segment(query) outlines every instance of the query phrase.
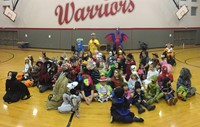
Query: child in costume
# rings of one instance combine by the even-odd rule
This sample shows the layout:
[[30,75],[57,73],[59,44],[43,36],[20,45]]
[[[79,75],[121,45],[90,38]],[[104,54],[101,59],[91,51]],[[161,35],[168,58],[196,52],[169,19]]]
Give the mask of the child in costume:
[[81,86],[81,91],[82,99],[85,100],[86,104],[89,105],[91,104],[92,100],[96,98],[98,96],[95,92],[94,94],[95,89],[94,84],[93,86],[88,78],[84,78],[83,81],[83,82]]
[[173,49],[173,45],[171,43],[167,43],[169,44],[166,44],[166,49],[165,47],[164,52],[166,55],[167,59],[167,63],[171,64],[173,66],[177,65],[176,64],[175,57],[175,53]]
[[160,65],[159,58],[159,57],[157,53],[152,53],[152,57],[151,61],[153,62],[153,66],[156,67],[159,63]]
[[[140,77],[139,76],[137,72],[132,72],[132,73],[128,82],[128,86],[130,91],[132,92],[130,93],[134,93],[135,89],[135,82],[138,81],[141,83]],[[143,87],[143,89],[144,89],[144,88]]]
[[121,87],[121,86],[124,81],[123,77],[121,76],[120,71],[119,69],[115,69],[114,71],[114,75],[111,79],[111,86],[113,89],[117,87]]
[[174,78],[173,80],[173,75],[172,74],[168,72],[168,68],[166,66],[162,66],[162,70],[161,68],[162,72],[163,73],[159,74],[158,79],[158,85],[161,87],[163,83],[163,81],[165,77],[169,77],[171,82],[173,82]]
[[81,116],[79,114],[79,109],[81,101],[81,98],[79,94],[75,89],[75,88],[78,84],[78,82],[71,82],[73,83],[68,83],[67,87],[69,88],[69,93],[64,93],[63,96],[63,101],[62,105],[58,107],[58,111],[62,113],[65,112],[75,112],[75,113],[77,117]]
[[126,98],[124,96],[124,92],[123,88],[119,87],[114,90],[114,94],[112,100],[112,105],[110,110],[111,112],[111,123],[115,121],[120,122],[126,123],[139,122],[144,122],[144,120],[145,119],[141,118],[136,117],[134,113],[129,110],[130,106],[130,104]]
[[176,97],[175,99],[174,92],[175,92],[172,88],[170,78],[169,77],[165,77],[163,81],[163,83],[161,89],[161,90],[164,95],[164,99],[166,100],[167,104],[171,106],[171,105],[175,105],[177,103],[178,99]]
[[160,63],[162,69],[163,66],[166,66],[168,69],[168,73],[172,73],[173,72],[173,68],[172,65],[167,63],[166,56],[165,55],[161,55],[161,59],[162,59]]
[[89,68],[92,70],[89,70],[89,74],[91,77],[94,85],[99,83],[99,80],[97,79],[100,79],[100,73],[97,67],[95,62],[93,62],[93,64],[92,68]]
[[126,81],[128,81],[130,77],[131,73],[131,67],[132,65],[136,65],[136,63],[132,54],[130,53],[129,53],[126,58],[126,63],[125,61],[126,69],[126,76],[125,77]]
[[157,72],[153,64],[153,63],[149,65],[149,69],[147,75],[147,77],[144,81],[143,79],[144,86],[145,84],[145,89],[147,89],[148,85],[151,81],[151,77],[155,75],[156,76],[158,76],[159,73]]
[[149,64],[148,64],[150,60],[149,55],[148,57],[148,52],[145,50],[141,52],[140,63],[139,67],[144,70],[144,74],[147,75],[148,70],[149,66]]
[[131,105],[133,98],[133,94],[131,94],[131,91],[130,91],[127,83],[123,83],[122,87],[124,90],[124,95]]
[[9,71],[7,77],[6,83],[5,86],[6,90],[6,94],[3,96],[3,100],[9,104],[12,103],[19,101],[20,99],[24,100],[30,98],[30,96],[31,98],[30,93],[27,87],[21,82],[16,79],[17,72],[13,72]]
[[177,82],[177,96],[184,101],[186,101],[187,98],[195,95],[196,89],[195,87],[192,87],[191,82],[191,78],[192,76],[190,70],[187,68],[182,68],[180,72],[180,75]]
[[145,109],[142,108],[143,105],[146,109],[147,108],[148,111],[154,110],[156,107],[155,105],[151,105],[147,104],[145,99],[145,95],[144,91],[141,90],[141,84],[137,81],[135,84],[135,90],[133,99],[133,103],[138,109],[138,113],[140,114],[144,112],[145,112]]
[[98,93],[98,101],[102,103],[108,101],[111,97],[111,90],[107,84],[105,83],[109,80],[105,77],[103,76],[98,80],[100,81],[100,85],[97,89]]
[[155,75],[151,77],[151,83],[149,83],[147,88],[145,96],[147,100],[148,105],[149,104],[154,104],[152,103],[157,102],[158,103],[160,99],[164,96],[164,94],[160,92],[160,88],[158,84],[157,83],[157,76]]
[[170,58],[174,58],[174,54],[173,45],[171,43],[167,43],[169,44],[166,44],[166,49],[165,47],[164,52],[168,53],[167,54],[167,58],[172,57]]

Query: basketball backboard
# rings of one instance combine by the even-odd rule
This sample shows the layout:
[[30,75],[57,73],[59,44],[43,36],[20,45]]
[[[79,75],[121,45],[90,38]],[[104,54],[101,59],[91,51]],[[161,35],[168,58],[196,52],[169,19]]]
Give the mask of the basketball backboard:
[[8,18],[14,22],[16,18],[17,14],[12,10],[8,7],[7,6],[3,13],[4,15],[8,17]]
[[180,21],[189,11],[186,5],[182,5],[182,6],[176,13],[177,16]]

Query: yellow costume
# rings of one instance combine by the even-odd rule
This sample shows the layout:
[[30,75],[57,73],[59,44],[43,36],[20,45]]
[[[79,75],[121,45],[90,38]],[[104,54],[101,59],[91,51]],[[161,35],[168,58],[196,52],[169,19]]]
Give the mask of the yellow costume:
[[100,44],[99,41],[96,39],[93,40],[91,39],[88,44],[89,51],[90,51],[93,55],[96,49],[97,51]]

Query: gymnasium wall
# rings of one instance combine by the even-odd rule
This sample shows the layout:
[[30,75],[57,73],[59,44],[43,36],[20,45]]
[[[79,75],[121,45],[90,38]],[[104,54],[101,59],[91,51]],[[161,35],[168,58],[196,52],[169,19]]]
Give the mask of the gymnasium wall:
[[[178,10],[172,0],[150,0],[152,1],[144,0],[91,0],[55,0],[57,1],[49,0],[31,0],[25,1],[19,0],[15,12],[18,14],[15,22],[10,21],[9,19],[2,14],[4,9],[3,6],[8,5],[12,6],[11,0],[2,0],[0,3],[0,19],[0,44],[15,45],[17,41],[25,41],[30,42],[30,47],[42,48],[65,49],[70,49],[75,42],[76,38],[80,37],[84,37],[84,44],[87,44],[90,38],[90,35],[93,31],[102,44],[112,44],[104,39],[104,37],[107,33],[114,32],[116,27],[120,27],[122,32],[126,33],[129,37],[128,41],[124,43],[124,49],[138,49],[139,47],[138,41],[142,41],[148,43],[150,48],[163,47],[168,42],[176,43],[174,45],[179,45],[183,43],[190,44],[200,44],[200,8],[199,10],[200,1],[196,2],[190,2],[192,0],[180,1],[180,6],[186,4],[189,10],[193,7],[197,7],[197,16],[191,16],[191,11],[179,21],[175,14]],[[10,39],[12,35],[12,39]]]

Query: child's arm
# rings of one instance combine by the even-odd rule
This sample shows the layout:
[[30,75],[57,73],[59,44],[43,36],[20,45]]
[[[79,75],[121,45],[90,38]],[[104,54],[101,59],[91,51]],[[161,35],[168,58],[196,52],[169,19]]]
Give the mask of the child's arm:
[[87,99],[85,95],[85,92],[82,90],[81,92],[84,100],[86,100]]

